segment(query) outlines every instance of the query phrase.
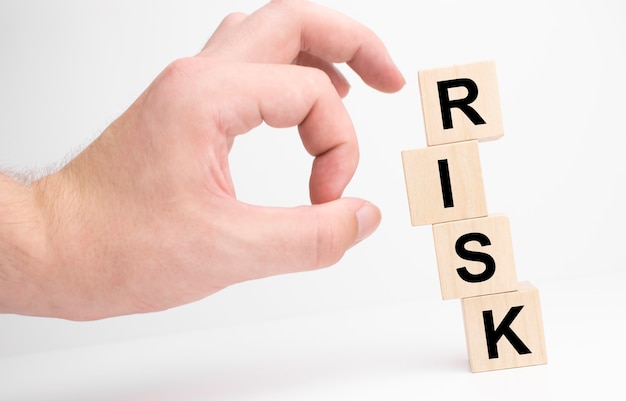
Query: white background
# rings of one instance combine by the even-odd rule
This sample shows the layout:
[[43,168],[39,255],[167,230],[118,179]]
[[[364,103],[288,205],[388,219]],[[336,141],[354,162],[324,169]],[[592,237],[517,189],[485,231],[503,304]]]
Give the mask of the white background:
[[[254,399],[260,392],[272,400],[283,388],[280,379],[261,385],[263,378],[248,373],[257,362],[260,370],[283,374],[284,360],[274,361],[273,370],[259,352],[277,345],[287,330],[308,330],[310,324],[322,333],[319,347],[346,345],[348,360],[373,346],[357,340],[362,327],[394,342],[396,325],[411,334],[395,344],[391,356],[368,362],[389,364],[385,378],[355,362],[344,367],[355,372],[347,377],[332,368],[326,376],[295,368],[300,377],[292,398],[325,388],[336,389],[340,381],[392,384],[396,367],[421,366],[411,379],[422,382],[425,389],[446,385],[429,379],[432,370],[480,389],[485,376],[468,374],[459,302],[441,300],[430,227],[410,227],[400,151],[425,146],[416,71],[484,60],[496,60],[505,130],[503,139],[479,144],[489,212],[509,215],[519,279],[533,282],[542,296],[549,355],[558,357],[546,366],[513,370],[507,380],[555,390],[546,377],[581,371],[573,364],[563,362],[558,355],[577,361],[575,350],[589,356],[602,340],[592,326],[601,322],[605,339],[617,335],[626,303],[618,293],[623,291],[626,160],[623,147],[626,82],[626,6],[621,1],[531,1],[514,3],[498,1],[363,2],[340,0],[320,2],[362,21],[381,36],[408,81],[399,94],[381,94],[364,85],[351,71],[342,68],[354,86],[345,101],[358,131],[362,154],[360,168],[345,194],[370,199],[382,209],[383,221],[378,231],[330,269],[265,279],[234,286],[199,302],[160,313],[117,318],[85,323],[7,315],[0,317],[0,372],[13,372],[13,380],[0,386],[0,394],[27,395],[38,383],[55,395],[50,374],[66,361],[78,361],[67,370],[76,374],[85,360],[100,366],[101,380],[80,387],[81,399],[95,398],[91,392],[128,384],[105,376],[116,367],[129,366],[126,354],[136,357],[130,377],[152,365],[157,377],[170,377],[169,364],[161,365],[135,350],[176,355],[171,338],[197,341],[184,336],[206,334],[205,353],[222,352],[208,376],[227,378],[224,390],[196,399]],[[44,172],[55,167],[89,143],[117,117],[170,61],[196,53],[224,16],[233,11],[253,12],[264,1],[33,1],[1,0],[0,11],[0,169]],[[250,203],[287,206],[306,203],[310,162],[294,130],[272,130],[262,127],[236,141],[231,160],[238,197]],[[231,341],[211,349],[210,339],[233,337],[248,332],[250,348],[239,354]],[[605,378],[612,377],[607,367],[611,354],[626,358],[623,343],[617,341],[593,372]],[[305,340],[284,351],[303,358],[300,367],[314,359]],[[616,376],[602,391],[606,399],[626,399]],[[347,400],[362,383],[333,394]],[[383,320],[374,327],[365,326],[369,311]],[[252,387],[248,392],[235,391],[239,378]],[[172,385],[172,399],[185,399]],[[341,355],[326,362],[341,364]],[[146,389],[151,386],[148,372],[144,378]],[[423,351],[442,349],[441,356]]]

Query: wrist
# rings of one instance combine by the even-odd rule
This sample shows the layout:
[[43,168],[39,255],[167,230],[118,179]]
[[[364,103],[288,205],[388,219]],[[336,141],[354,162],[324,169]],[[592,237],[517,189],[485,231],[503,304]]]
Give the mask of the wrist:
[[0,172],[0,313],[35,314],[42,314],[42,291],[51,265],[48,249],[48,243],[42,211],[38,208],[32,185],[24,185]]

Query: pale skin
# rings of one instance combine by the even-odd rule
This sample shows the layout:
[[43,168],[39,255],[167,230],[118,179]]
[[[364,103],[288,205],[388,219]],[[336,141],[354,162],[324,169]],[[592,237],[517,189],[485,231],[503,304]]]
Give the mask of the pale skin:
[[[196,301],[238,282],[279,274],[311,270],[336,264],[348,249],[372,233],[381,221],[380,209],[363,199],[341,197],[356,168],[359,156],[355,130],[341,99],[349,92],[349,84],[332,64],[347,63],[370,87],[383,92],[397,92],[405,82],[380,39],[371,30],[341,14],[307,1],[273,1],[250,15],[232,14],[225,18],[198,55],[172,62],[131,106],[88,147],[57,172],[25,185],[0,173],[0,312],[86,321],[128,314],[158,311]],[[229,170],[228,156],[235,137],[251,130],[263,122],[273,127],[297,127],[304,147],[314,158],[309,184],[311,204],[289,208],[258,207],[237,200]]]

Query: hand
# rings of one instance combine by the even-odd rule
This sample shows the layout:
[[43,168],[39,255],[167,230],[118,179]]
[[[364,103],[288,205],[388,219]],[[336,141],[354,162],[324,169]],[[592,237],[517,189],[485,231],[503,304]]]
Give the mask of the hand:
[[[250,15],[232,14],[225,19],[197,56],[178,60],[169,65],[123,115],[104,131],[100,137],[60,171],[32,184],[31,191],[46,246],[40,246],[32,274],[21,275],[39,281],[27,287],[36,293],[25,293],[26,301],[14,303],[11,312],[85,320],[140,312],[157,311],[195,301],[234,283],[284,273],[316,269],[337,263],[345,251],[375,230],[380,220],[380,210],[365,200],[340,197],[353,174],[359,157],[355,131],[341,100],[348,92],[349,84],[332,64],[346,61],[367,84],[386,93],[399,90],[405,83],[380,40],[369,29],[338,13],[304,1],[274,1]],[[238,202],[229,172],[228,155],[235,136],[246,133],[263,122],[274,127],[297,126],[305,149],[315,157],[310,178],[311,205],[288,208],[266,208]]]

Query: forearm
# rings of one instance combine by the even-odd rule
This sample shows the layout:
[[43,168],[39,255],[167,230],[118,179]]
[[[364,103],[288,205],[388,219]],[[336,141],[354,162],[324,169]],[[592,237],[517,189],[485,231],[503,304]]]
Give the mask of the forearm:
[[39,284],[43,282],[49,262],[47,256],[45,231],[41,213],[38,209],[31,187],[17,182],[4,174],[0,173],[0,313],[9,313],[32,314],[33,309],[39,309],[33,304],[42,302]]

